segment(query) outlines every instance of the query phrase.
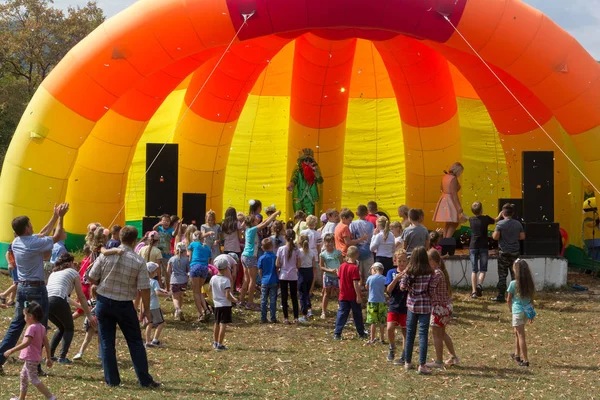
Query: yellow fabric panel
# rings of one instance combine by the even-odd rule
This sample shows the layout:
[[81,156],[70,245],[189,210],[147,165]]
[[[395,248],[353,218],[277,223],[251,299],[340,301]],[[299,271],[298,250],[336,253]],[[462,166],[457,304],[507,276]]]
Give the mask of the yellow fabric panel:
[[77,149],[86,138],[93,127],[94,123],[82,117],[63,105],[44,89],[40,87],[28,106],[13,137],[5,159],[0,180],[0,217],[3,223],[0,227],[0,241],[11,241],[13,237],[10,221],[17,215],[24,214],[29,215],[35,227],[41,228],[51,216],[53,204],[65,200],[67,180],[77,156]]
[[[581,178],[580,174],[572,164],[568,162],[568,173],[570,180],[569,186],[571,191],[562,194],[562,196],[555,196],[555,200],[560,201],[559,206],[567,219],[566,224],[561,226],[567,231],[569,236],[568,243],[577,246],[581,246],[583,242],[582,231],[582,222],[585,217],[582,214],[582,200],[584,197],[584,188],[590,185]],[[585,164],[581,155],[573,142],[574,136],[570,135],[560,126],[563,144],[563,148],[573,162],[583,171],[588,175],[590,169]],[[600,162],[595,167],[597,172],[600,168]],[[564,157],[561,153],[557,157]],[[564,171],[560,174],[567,172]]]
[[459,194],[463,208],[467,215],[471,215],[470,206],[475,201],[480,201],[484,208],[484,213],[494,217],[497,215],[498,198],[511,198],[511,184],[503,149],[500,139],[488,112],[483,103],[479,100],[457,98],[458,112],[461,126],[462,160],[465,170],[460,180],[462,189]]
[[[501,135],[501,142],[504,146],[505,156],[510,167],[509,172],[511,183],[511,192],[516,197],[522,197],[521,189],[522,175],[522,151],[554,151],[554,221],[558,222],[569,234],[573,233],[577,237],[576,232],[581,230],[576,226],[580,224],[579,218],[572,218],[581,212],[573,214],[581,205],[582,194],[581,189],[581,178],[568,161],[544,133],[539,129],[520,135]],[[556,119],[553,118],[543,127],[562,149],[568,150],[562,130]]]
[[[185,90],[176,90],[168,96],[149,122],[138,142],[132,160],[127,179],[125,216],[126,220],[141,220],[145,215],[145,177],[146,165],[146,143],[165,143],[173,131],[178,120],[183,107],[185,107],[184,102]],[[168,143],[172,143],[173,138],[168,139]]]
[[598,145],[600,142],[600,126],[599,126],[586,132],[576,135],[571,135],[571,140],[575,148],[574,153],[578,151],[585,163],[585,174],[597,188],[600,188],[600,155],[598,151]]
[[460,131],[458,113],[451,118],[438,126],[419,128],[403,123],[402,128],[405,147],[406,179],[406,202],[409,207],[423,209],[425,213],[425,222],[428,229],[437,226],[431,222],[440,194],[440,183],[443,175],[443,171],[448,169],[452,163],[461,160],[461,150]]
[[342,190],[342,205],[355,211],[357,204],[365,204],[372,199],[378,203],[379,210],[384,211],[394,219],[397,215],[397,208],[405,202],[406,182],[405,171],[403,134],[396,99],[355,99],[351,98],[349,103],[344,150]]
[[[286,190],[288,178],[286,174],[287,151],[290,105],[290,97],[263,97],[250,95],[239,119],[236,131],[231,146],[224,185],[223,200],[223,209],[233,206],[239,211],[247,213],[249,208],[248,202],[252,199],[260,199],[264,207],[274,204],[285,213],[285,201],[289,196]],[[288,218],[285,214],[281,218]]]
[[264,69],[253,87],[251,94],[259,96],[290,96],[293,67],[293,58],[295,50],[295,41],[292,41],[284,46],[279,53],[269,61],[268,66]]
[[352,79],[349,94],[350,98],[380,99],[385,98],[395,98],[395,94],[386,68],[381,56],[372,42],[367,40],[359,39],[357,40],[355,57],[352,72]]

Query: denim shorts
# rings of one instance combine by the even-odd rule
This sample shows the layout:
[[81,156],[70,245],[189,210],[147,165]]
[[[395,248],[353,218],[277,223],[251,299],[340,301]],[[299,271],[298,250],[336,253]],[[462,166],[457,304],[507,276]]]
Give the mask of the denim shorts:
[[488,266],[488,248],[483,248],[481,249],[471,249],[469,250],[471,266],[472,266],[472,272],[475,273],[483,272],[487,272]]
[[325,274],[323,277],[323,287],[326,288],[339,288],[339,278],[337,277],[331,277]]
[[201,265],[197,264],[190,266],[190,277],[193,278],[202,278],[206,279],[208,275],[208,266]]

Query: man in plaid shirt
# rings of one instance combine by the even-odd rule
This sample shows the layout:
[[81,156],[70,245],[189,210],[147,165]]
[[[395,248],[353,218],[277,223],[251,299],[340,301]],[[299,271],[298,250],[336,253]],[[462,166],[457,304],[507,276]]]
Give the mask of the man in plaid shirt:
[[88,280],[97,286],[97,294],[96,315],[98,322],[98,331],[101,344],[102,361],[106,383],[110,386],[117,386],[121,384],[117,363],[115,347],[116,328],[117,324],[121,330],[128,344],[131,358],[140,385],[144,387],[159,387],[160,383],[156,382],[149,373],[147,355],[143,343],[136,311],[132,302],[140,292],[147,320],[151,321],[150,309],[149,305],[150,297],[149,277],[145,261],[133,251],[137,241],[138,233],[137,228],[130,226],[125,226],[120,232],[122,254],[108,256],[100,255],[89,270]]

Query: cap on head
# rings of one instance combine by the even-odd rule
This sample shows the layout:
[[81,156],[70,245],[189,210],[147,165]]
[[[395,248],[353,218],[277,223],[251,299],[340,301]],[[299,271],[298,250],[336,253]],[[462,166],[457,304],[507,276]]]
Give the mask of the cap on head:
[[157,263],[153,262],[147,262],[147,267],[148,273],[152,273],[156,271],[159,267],[159,266]]
[[213,263],[215,267],[219,270],[223,270],[229,267],[229,263],[226,257],[216,257]]

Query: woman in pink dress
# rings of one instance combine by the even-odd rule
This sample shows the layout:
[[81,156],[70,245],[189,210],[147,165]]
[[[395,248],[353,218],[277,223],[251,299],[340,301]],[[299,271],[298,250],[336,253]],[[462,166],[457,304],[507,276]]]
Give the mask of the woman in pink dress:
[[445,226],[443,230],[443,238],[451,238],[454,234],[462,219],[464,219],[462,207],[458,195],[461,188],[458,179],[464,169],[461,163],[457,162],[451,166],[450,171],[445,173],[441,183],[441,188],[442,194],[439,200],[434,214],[433,221],[438,222],[444,222]]

